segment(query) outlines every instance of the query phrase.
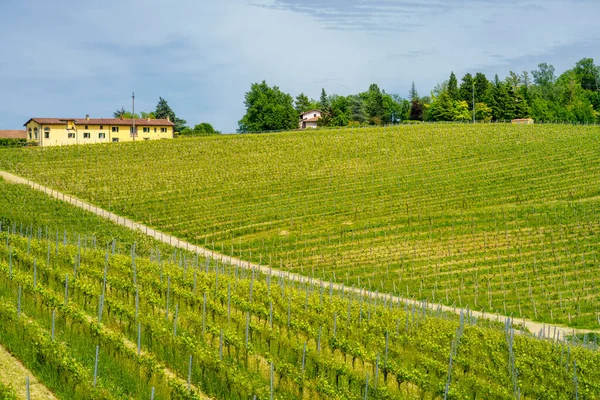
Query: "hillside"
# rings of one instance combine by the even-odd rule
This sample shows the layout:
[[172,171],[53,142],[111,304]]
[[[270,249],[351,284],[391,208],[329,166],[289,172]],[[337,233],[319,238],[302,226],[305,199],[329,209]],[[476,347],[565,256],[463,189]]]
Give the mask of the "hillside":
[[600,127],[557,125],[527,126],[492,125],[431,125],[216,137],[144,143],[40,149],[13,149],[0,152],[0,168],[32,179],[187,240],[241,258],[324,279],[430,301],[578,327],[597,329],[600,324],[598,310],[600,271],[597,260],[600,228],[597,217],[600,138]]
[[327,284],[304,284],[179,253],[164,255],[155,250],[150,257],[138,257],[132,245],[128,254],[120,254],[117,246],[69,240],[80,235],[68,234],[66,243],[37,228],[24,235],[7,233],[6,224],[0,235],[0,342],[36,374],[60,398],[83,399],[154,398],[198,399],[203,398],[256,399],[352,399],[441,398],[446,390],[451,398],[489,397],[502,399],[551,397],[556,398],[596,398],[600,393],[599,356],[596,338],[555,340],[549,331],[549,341],[517,334],[509,327],[473,318],[467,312],[457,316],[346,291],[331,291]]

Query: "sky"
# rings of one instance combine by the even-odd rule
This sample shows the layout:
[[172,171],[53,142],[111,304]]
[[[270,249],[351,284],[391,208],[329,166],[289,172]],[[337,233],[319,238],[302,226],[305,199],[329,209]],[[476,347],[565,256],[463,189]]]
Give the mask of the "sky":
[[558,73],[570,68],[581,58],[596,56],[596,64],[600,64],[600,2],[596,0],[328,0],[52,0],[0,0],[0,129],[19,129],[30,117],[109,117],[121,106],[131,110],[131,94],[135,91],[136,111],[152,111],[161,96],[167,100],[172,109],[191,126],[206,121],[225,133],[234,132],[245,111],[244,96],[253,82],[265,81],[294,96],[302,92],[317,99],[323,87],[330,94],[346,95],[366,91],[372,82],[388,92],[406,97],[413,80],[420,95],[427,95],[437,83],[445,81],[453,70],[459,79],[467,72],[484,72],[490,79],[497,73],[502,79],[511,71],[533,70],[541,62],[553,63]]

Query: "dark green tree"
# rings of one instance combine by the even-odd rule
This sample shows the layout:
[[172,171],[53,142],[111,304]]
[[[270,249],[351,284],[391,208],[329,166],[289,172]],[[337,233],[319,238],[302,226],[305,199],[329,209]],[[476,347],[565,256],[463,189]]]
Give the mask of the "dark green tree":
[[466,101],[468,103],[469,109],[473,109],[473,79],[472,74],[468,73],[463,76],[461,84],[459,90],[459,94],[460,100]]
[[312,108],[311,102],[309,98],[303,93],[301,93],[295,98],[295,102],[294,106],[296,110],[297,114],[301,114],[311,110]]
[[419,99],[419,97],[415,84],[415,83],[413,80],[409,94],[409,99],[412,101],[416,99]]
[[383,121],[384,115],[384,110],[383,95],[379,87],[375,84],[371,84],[367,93],[366,99],[366,109],[370,124],[375,125],[381,125]]
[[351,95],[347,97],[348,101],[349,115],[350,120],[362,124],[366,122],[368,118],[367,114],[364,100],[358,95]]
[[193,134],[196,135],[200,136],[205,135],[209,135],[217,133],[211,124],[207,123],[208,122],[204,122],[194,126],[193,130]]
[[157,119],[165,119],[169,118],[175,125],[174,128],[175,132],[181,132],[186,126],[186,120],[177,117],[173,110],[171,109],[166,100],[159,96],[159,100],[157,104],[156,109],[154,113]]
[[327,110],[329,107],[329,99],[324,88],[322,88],[322,90],[320,98],[320,109],[323,111]]
[[270,130],[281,130],[296,129],[298,126],[298,116],[296,110],[294,109],[292,96],[281,91],[277,86],[271,87],[264,81],[252,84],[250,91],[245,94],[245,101],[246,113],[238,123],[238,132],[252,132]]
[[475,87],[475,101],[476,103],[480,102],[484,100],[489,86],[489,82],[484,73],[477,72],[473,80]]
[[449,77],[447,91],[448,89],[448,94],[451,100],[456,101],[460,100],[460,93],[459,91],[457,79],[454,73],[455,72],[451,72],[450,79]]
[[454,121],[454,102],[450,97],[448,91],[442,91],[440,95],[432,102],[427,113],[427,120],[432,121]]
[[573,70],[574,74],[576,78],[580,83],[582,88],[587,90],[594,91],[600,91],[600,67],[598,67],[594,64],[594,60],[591,58],[585,58],[578,61],[575,66]]
[[420,99],[418,97],[411,100],[410,116],[409,114],[409,116],[410,120],[417,121],[423,121],[424,106]]

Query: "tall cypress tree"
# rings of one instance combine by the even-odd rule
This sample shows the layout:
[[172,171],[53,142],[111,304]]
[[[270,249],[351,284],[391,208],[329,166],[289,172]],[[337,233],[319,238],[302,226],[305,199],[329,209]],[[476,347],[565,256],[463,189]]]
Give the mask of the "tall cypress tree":
[[460,96],[459,92],[457,79],[453,71],[451,74],[448,83],[448,94],[451,100],[456,101],[460,100]]
[[[466,101],[469,105],[469,109],[472,109],[473,105],[473,78],[471,74],[467,72],[462,79],[462,82],[459,89],[459,94],[460,100]],[[483,99],[479,100],[483,102]]]

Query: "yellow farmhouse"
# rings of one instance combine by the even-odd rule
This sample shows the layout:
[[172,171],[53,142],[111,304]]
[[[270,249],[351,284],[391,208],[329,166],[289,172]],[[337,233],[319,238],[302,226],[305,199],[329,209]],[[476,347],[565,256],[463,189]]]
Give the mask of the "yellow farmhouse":
[[173,138],[174,123],[168,119],[135,119],[111,118],[90,118],[88,114],[85,118],[32,118],[25,123],[28,140],[36,141],[39,146],[48,146],[121,142],[139,140],[149,140]]

